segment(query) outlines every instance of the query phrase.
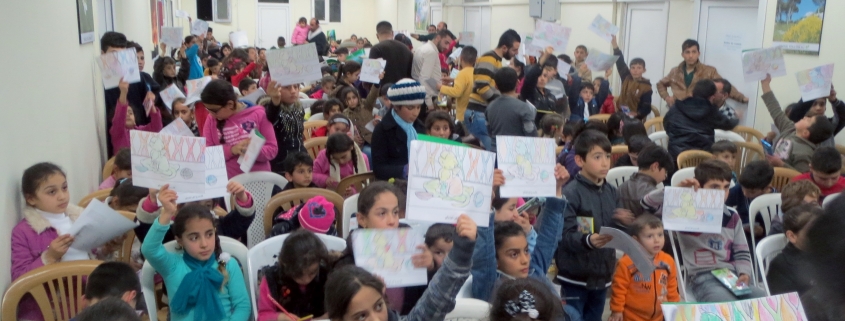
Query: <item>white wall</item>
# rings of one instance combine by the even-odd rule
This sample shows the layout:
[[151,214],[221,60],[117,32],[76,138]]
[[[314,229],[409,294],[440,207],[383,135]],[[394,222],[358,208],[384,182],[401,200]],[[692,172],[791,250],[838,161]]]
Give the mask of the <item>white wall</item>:
[[[215,38],[220,42],[228,42],[228,36],[230,32],[241,31],[246,31],[250,45],[255,43],[256,35],[256,8],[257,0],[232,0],[232,18],[230,23],[216,23],[212,21],[208,21],[209,25],[213,30]],[[187,12],[193,19],[197,19],[196,0],[173,0],[176,8]],[[181,18],[174,18],[174,26],[184,26],[183,31],[185,36],[190,35],[190,26],[187,19]],[[128,0],[130,1],[140,1],[138,0]],[[118,0],[122,2],[127,0]],[[139,0],[144,1],[148,2],[148,0]],[[290,34],[285,37],[289,38]]]
[[95,97],[95,85],[101,86],[99,80],[95,81],[93,61],[98,52],[95,44],[78,44],[76,1],[58,1],[34,0],[6,2],[0,16],[5,27],[0,29],[0,36],[8,42],[0,50],[0,55],[6,62],[3,67],[5,76],[0,81],[0,97],[4,97],[5,108],[0,123],[3,133],[0,137],[0,199],[0,234],[4,237],[0,251],[0,289],[4,292],[10,283],[10,249],[9,242],[12,228],[21,220],[20,211],[23,201],[20,191],[20,180],[23,170],[38,162],[48,161],[56,163],[67,172],[71,201],[75,203],[98,186],[102,162],[97,125],[103,122],[104,113],[96,106]]

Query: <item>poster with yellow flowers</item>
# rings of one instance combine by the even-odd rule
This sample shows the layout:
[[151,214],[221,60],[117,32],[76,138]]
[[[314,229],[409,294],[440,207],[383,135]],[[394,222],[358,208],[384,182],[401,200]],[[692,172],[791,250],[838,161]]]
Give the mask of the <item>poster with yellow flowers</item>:
[[774,46],[780,46],[784,49],[786,53],[792,53],[814,55],[819,55],[825,10],[826,0],[778,0],[777,4],[775,22],[775,28],[773,38]]

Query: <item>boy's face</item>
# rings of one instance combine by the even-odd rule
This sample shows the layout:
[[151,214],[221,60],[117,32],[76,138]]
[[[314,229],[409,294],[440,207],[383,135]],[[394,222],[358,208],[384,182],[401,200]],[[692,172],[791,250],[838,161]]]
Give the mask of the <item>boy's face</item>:
[[443,262],[452,248],[454,244],[453,242],[447,242],[442,238],[435,240],[433,245],[428,248],[432,253],[433,258],[435,262],[435,266],[438,268],[442,266]]
[[810,117],[808,116],[803,118],[799,121],[795,123],[796,133],[799,137],[806,139],[810,137],[809,129],[816,121],[815,117]]
[[340,54],[337,56],[338,62],[342,62],[341,63],[346,61],[347,55],[348,54]]
[[630,70],[632,77],[637,79],[642,77],[642,76],[646,71],[645,67],[639,64],[635,64],[630,66]]
[[578,155],[575,156],[576,164],[582,168],[581,173],[589,179],[597,183],[604,179],[609,171],[611,158],[611,153],[604,151],[600,146],[594,146],[584,158]]
[[588,55],[586,50],[582,48],[577,48],[575,51],[574,55],[577,61],[579,62],[584,61],[587,56]]
[[725,151],[727,152],[722,152],[714,154],[714,158],[721,161],[725,162],[729,167],[733,168],[733,167],[735,163],[735,156],[733,153],[729,152]]
[[594,91],[588,88],[582,88],[582,90],[580,92],[580,96],[585,103],[588,103],[593,99],[594,95]]
[[285,173],[285,177],[288,181],[292,181],[294,184],[294,188],[304,188],[310,186],[312,182],[313,167],[305,164],[300,164],[295,166],[293,173]]
[[449,122],[444,120],[440,120],[434,122],[429,130],[429,135],[446,139],[450,139],[451,131],[449,126]]
[[322,86],[324,92],[328,94],[334,90],[335,84],[334,82],[325,82]]
[[807,112],[806,116],[811,117],[822,115],[825,113],[826,109],[826,105],[827,101],[826,98],[820,98],[815,100],[813,105],[809,111]]
[[701,188],[708,189],[712,189],[723,190],[724,192],[724,199],[723,203],[727,198],[729,193],[730,185],[730,181],[728,180],[712,180],[705,182],[701,187]]
[[649,166],[649,173],[646,173],[653,178],[658,182],[660,182],[665,181],[667,176],[667,172],[666,168],[661,168],[658,162],[655,162]]
[[256,91],[257,89],[257,84],[251,84],[248,88],[248,89],[242,92],[243,96],[246,96]]
[[138,52],[137,50],[136,52],[136,56],[139,70],[143,70],[145,65],[145,56],[143,51]]
[[216,66],[210,68],[211,70],[211,74],[214,75],[218,75],[220,72],[221,67],[220,65],[216,65]]
[[754,199],[762,195],[766,194],[770,191],[769,187],[767,187],[760,189],[755,189],[751,188],[741,187],[743,194],[749,201]]
[[638,233],[638,235],[633,236],[646,250],[649,254],[653,257],[659,253],[662,249],[664,245],[665,241],[664,236],[664,232],[663,228],[659,227],[654,228],[646,226],[643,230]]
[[811,171],[813,180],[815,184],[821,187],[825,188],[829,188],[836,184],[840,177],[840,173],[836,172],[829,174],[823,173],[819,171],[815,170],[814,171],[811,166]]
[[699,48],[696,46],[692,46],[688,48],[683,50],[682,55],[687,65],[692,65],[698,62],[700,54]]
[[515,278],[524,278],[528,277],[530,257],[527,240],[523,234],[506,238],[496,251],[497,263],[497,268],[506,274]]

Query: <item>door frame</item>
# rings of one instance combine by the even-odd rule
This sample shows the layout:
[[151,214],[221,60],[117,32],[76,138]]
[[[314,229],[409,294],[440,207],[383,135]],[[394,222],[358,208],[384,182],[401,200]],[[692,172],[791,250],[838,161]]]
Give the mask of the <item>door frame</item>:
[[[662,5],[664,13],[665,13],[667,34],[663,36],[664,58],[664,62],[666,58],[665,53],[667,46],[670,6],[670,2],[662,0],[652,0],[648,1],[640,0],[627,0],[622,3],[622,13],[619,25],[620,29],[621,39],[626,45],[624,46],[623,53],[626,58],[631,59],[630,49],[632,46],[628,45],[629,41],[629,34],[630,30],[629,25],[629,15],[630,5],[643,5],[652,4],[657,6]],[[621,88],[621,79],[618,77],[614,77],[614,88]],[[665,63],[659,66],[661,75],[666,75],[666,68]],[[662,112],[664,112],[662,109],[664,103],[662,100],[657,104],[652,103]]]
[[[766,15],[768,3],[769,0],[758,0],[757,29],[755,33],[755,38],[753,42],[754,44],[758,44],[761,49],[764,44],[765,38],[764,40],[766,21]],[[701,16],[702,0],[693,0],[694,3],[693,8],[693,23],[691,33],[691,39],[697,39],[700,31]],[[706,1],[732,3],[737,2],[734,0],[703,0]]]
[[[259,12],[262,7],[273,8],[287,8],[288,14],[288,25],[286,28],[290,28],[289,23],[293,21],[291,7],[290,3],[280,3],[262,2],[256,1],[255,9],[256,27],[255,34],[254,45],[258,46],[258,39],[261,34],[261,24]],[[288,32],[284,33],[286,40],[286,44],[290,43],[291,39],[288,39],[290,36],[292,30],[288,30]],[[271,42],[275,44],[275,42]],[[269,49],[270,47],[266,48]]]

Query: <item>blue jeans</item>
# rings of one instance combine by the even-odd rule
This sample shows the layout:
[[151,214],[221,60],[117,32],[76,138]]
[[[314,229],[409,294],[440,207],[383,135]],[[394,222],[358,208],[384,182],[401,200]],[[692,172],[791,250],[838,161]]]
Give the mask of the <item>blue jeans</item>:
[[572,307],[580,313],[583,321],[601,321],[605,303],[607,291],[607,288],[596,290],[588,290],[582,286],[576,285],[561,281],[561,297],[565,300],[567,305]]
[[467,109],[465,113],[464,122],[468,130],[474,137],[478,138],[483,148],[490,150],[492,147],[491,139],[488,133],[487,121],[484,112],[481,112]]
[[370,144],[365,142],[360,148],[362,153],[367,156],[368,160],[368,166],[372,171],[373,166],[372,155],[372,150]]

